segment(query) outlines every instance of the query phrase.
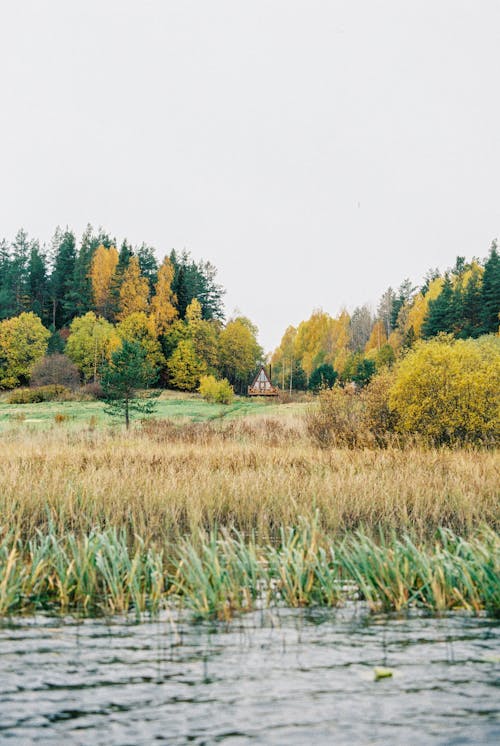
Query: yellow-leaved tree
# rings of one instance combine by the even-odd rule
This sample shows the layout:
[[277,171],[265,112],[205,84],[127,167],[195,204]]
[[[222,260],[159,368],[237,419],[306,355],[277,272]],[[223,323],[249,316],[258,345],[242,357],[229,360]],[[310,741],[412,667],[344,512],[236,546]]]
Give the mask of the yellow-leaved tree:
[[171,383],[173,387],[181,390],[194,391],[198,388],[201,378],[206,371],[206,367],[203,361],[197,356],[192,339],[185,339],[180,341],[167,363],[167,367]]
[[100,377],[103,367],[110,361],[112,353],[121,346],[120,339],[113,325],[104,318],[98,318],[95,313],[91,311],[84,315],[73,320],[70,327],[70,332],[65,351],[67,355],[76,365],[85,381],[97,381]]
[[119,312],[117,318],[122,321],[132,314],[136,313],[147,312],[149,303],[149,286],[147,278],[142,276],[138,259],[136,256],[132,256],[127,267],[124,272],[122,282],[119,293]]
[[377,320],[374,324],[369,338],[365,346],[365,352],[368,353],[372,351],[378,352],[387,342],[387,337],[384,324],[381,320]]
[[145,351],[147,364],[157,371],[164,368],[166,362],[162,350],[161,346],[156,336],[154,321],[143,312],[135,312],[128,315],[117,325],[116,329],[119,336],[122,340],[126,340],[133,343],[139,343]]
[[500,436],[500,339],[492,335],[478,339],[456,340],[448,335],[440,335],[426,342],[419,341],[409,353],[396,365],[394,382],[389,392],[389,404],[398,416],[398,427],[402,432],[420,434],[433,443],[496,441]]
[[92,289],[93,302],[97,313],[109,319],[113,312],[112,283],[113,278],[118,262],[118,253],[115,247],[111,246],[108,250],[104,245],[100,245],[93,254],[90,270],[90,274]]
[[176,306],[177,300],[176,296],[172,291],[172,284],[174,277],[174,268],[172,262],[166,256],[158,271],[158,279],[155,288],[155,294],[152,299],[151,304],[151,315],[154,321],[157,336],[164,334],[178,316],[178,312]]
[[18,385],[28,383],[32,371],[37,362],[42,359],[46,352],[50,333],[42,324],[40,318],[31,312],[25,312],[17,316],[0,322],[0,388],[13,388]]

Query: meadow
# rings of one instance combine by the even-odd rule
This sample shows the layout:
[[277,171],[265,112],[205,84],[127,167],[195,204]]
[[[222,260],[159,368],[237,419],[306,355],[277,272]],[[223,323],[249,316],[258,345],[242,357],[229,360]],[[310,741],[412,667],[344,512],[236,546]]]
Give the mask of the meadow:
[[366,599],[372,608],[400,609],[415,603],[433,611],[456,607],[498,614],[500,598],[498,451],[485,449],[404,447],[370,448],[319,448],[308,436],[303,416],[310,404],[281,404],[237,399],[230,407],[208,404],[197,398],[164,394],[159,401],[156,417],[134,423],[129,432],[105,416],[99,402],[66,402],[19,405],[0,404],[0,517],[0,613],[33,608],[75,609],[88,612],[156,609],[170,599],[181,600],[195,615],[226,617],[261,603],[335,605],[351,594]]

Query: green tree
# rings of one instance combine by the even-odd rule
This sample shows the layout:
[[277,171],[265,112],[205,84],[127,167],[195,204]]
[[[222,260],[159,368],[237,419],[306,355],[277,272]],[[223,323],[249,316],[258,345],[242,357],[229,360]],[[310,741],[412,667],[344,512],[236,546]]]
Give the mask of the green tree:
[[21,384],[27,384],[34,366],[46,353],[50,333],[42,324],[41,319],[31,312],[24,312],[17,316],[0,322],[0,388],[13,388]]
[[455,310],[455,300],[453,287],[450,276],[446,272],[441,291],[435,300],[430,300],[427,313],[422,328],[422,336],[425,338],[430,338],[441,332],[450,333],[454,332],[454,326],[456,317]]
[[493,241],[489,256],[484,266],[484,272],[482,286],[482,329],[484,333],[498,332],[499,325],[500,303],[500,258],[498,252],[497,242]]
[[337,379],[338,375],[331,364],[326,363],[321,365],[314,370],[313,371],[309,379],[309,389],[313,391],[318,391],[325,388],[332,388]]
[[143,416],[153,413],[156,403],[151,398],[157,394],[150,394],[149,397],[138,398],[138,390],[148,388],[153,385],[157,377],[157,371],[148,361],[145,350],[140,344],[124,340],[120,348],[112,353],[111,360],[104,370],[101,384],[104,391],[106,406],[104,411],[112,416],[124,417],[127,430],[129,426],[131,417],[136,414]]
[[51,323],[54,329],[59,329],[69,324],[76,313],[74,301],[74,291],[76,256],[76,243],[74,234],[67,229],[64,233],[56,231],[53,243],[53,267],[50,279],[51,313]]

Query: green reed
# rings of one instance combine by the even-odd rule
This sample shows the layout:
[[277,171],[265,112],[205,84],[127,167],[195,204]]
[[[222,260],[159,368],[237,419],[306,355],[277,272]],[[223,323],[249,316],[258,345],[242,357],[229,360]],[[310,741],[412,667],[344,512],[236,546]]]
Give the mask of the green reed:
[[147,544],[137,536],[131,541],[125,531],[110,529],[81,536],[73,534],[59,535],[53,528],[26,541],[11,531],[0,532],[0,615],[40,610],[91,615],[120,613],[134,611],[139,618],[143,612],[156,612],[169,604],[187,609],[196,618],[217,618],[227,620],[236,614],[273,605],[296,607],[316,606],[331,607],[354,598],[363,600],[371,610],[400,611],[415,607],[435,613],[458,609],[500,615],[500,535],[488,528],[482,528],[466,538],[441,528],[430,543],[416,543],[411,536],[381,535],[376,539],[360,531],[332,541],[321,530],[317,515],[312,521],[302,521],[294,528],[281,528],[277,545],[258,544],[253,537],[225,530],[194,534],[171,546]]

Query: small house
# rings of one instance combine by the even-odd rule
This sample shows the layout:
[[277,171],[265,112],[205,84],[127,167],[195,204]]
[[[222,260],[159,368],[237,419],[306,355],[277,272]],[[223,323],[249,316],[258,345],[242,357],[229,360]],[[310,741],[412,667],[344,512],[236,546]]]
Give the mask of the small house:
[[279,393],[278,389],[272,385],[270,378],[267,374],[264,366],[262,364],[253,382],[248,389],[248,396],[277,396]]

